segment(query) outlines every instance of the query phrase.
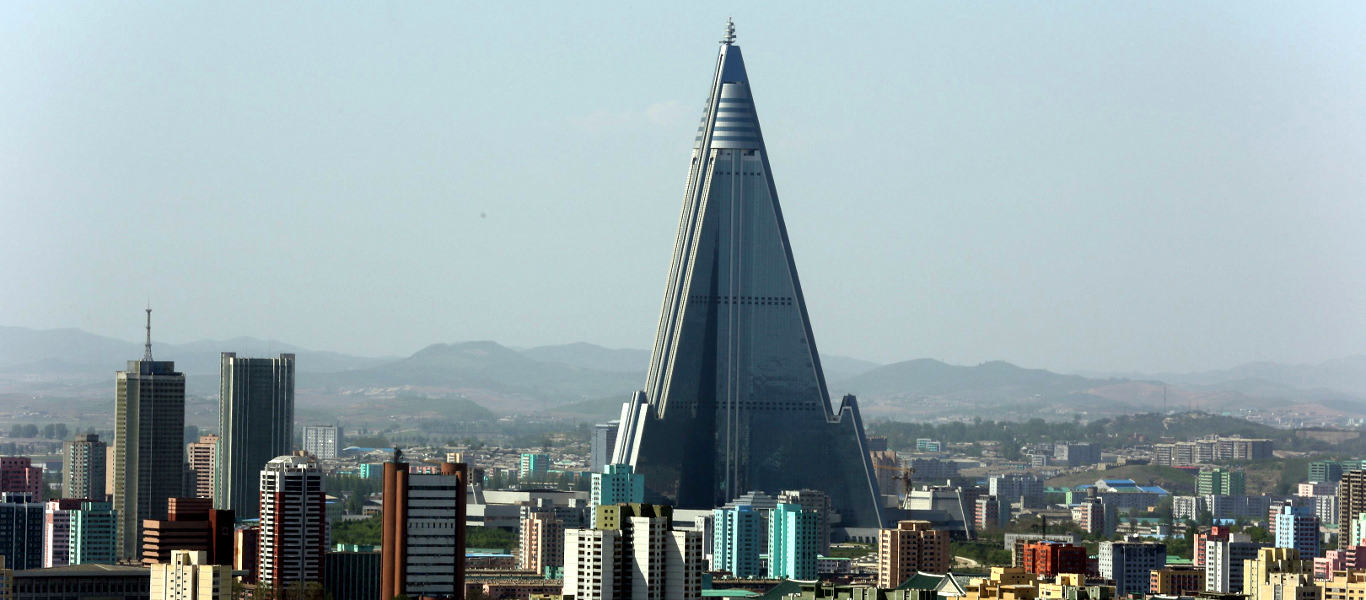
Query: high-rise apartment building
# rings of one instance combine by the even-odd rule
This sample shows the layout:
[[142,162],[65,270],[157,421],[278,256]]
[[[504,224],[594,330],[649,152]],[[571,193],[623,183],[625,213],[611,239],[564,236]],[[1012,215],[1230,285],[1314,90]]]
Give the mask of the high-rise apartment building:
[[73,440],[64,443],[63,450],[62,497],[72,499],[86,499],[100,503],[107,499],[105,486],[107,445],[99,439],[97,434],[76,435]]
[[316,425],[303,427],[303,450],[321,460],[336,460],[342,447],[342,432],[340,427],[333,425]]
[[610,464],[605,466],[601,472],[592,473],[590,497],[590,504],[592,508],[590,527],[596,527],[597,506],[610,506],[618,504],[643,503],[645,484],[643,476],[634,473],[632,467],[627,464]]
[[70,512],[74,509],[79,509],[83,499],[57,499],[46,502],[44,512],[43,558],[42,563],[43,568],[49,568],[67,565],[70,542]]
[[1339,481],[1343,473],[1343,468],[1340,462],[1334,461],[1312,461],[1308,467],[1308,481],[1312,483],[1322,482],[1329,483],[1335,483]]
[[519,481],[544,481],[548,475],[550,464],[550,458],[548,454],[528,453],[523,453],[520,457],[518,475]]
[[1323,589],[1315,584],[1312,562],[1300,559],[1297,550],[1289,548],[1261,548],[1256,557],[1245,561],[1244,586],[1242,592],[1250,600],[1323,600]]
[[1232,471],[1221,468],[1206,468],[1200,470],[1197,476],[1196,487],[1196,495],[1217,495],[1240,496],[1245,494],[1245,474],[1240,471]]
[[150,600],[230,600],[233,596],[231,567],[210,562],[205,551],[173,550],[168,562],[151,565],[150,570],[151,583],[150,588]]
[[224,352],[220,360],[220,392],[219,439],[214,499],[216,508],[233,510],[239,520],[256,518],[260,509],[258,505],[260,474],[265,465],[274,458],[291,454],[293,437],[295,376],[295,355],[282,353],[278,358],[239,358],[234,353]]
[[1226,593],[1241,593],[1244,588],[1244,574],[1245,562],[1256,558],[1259,550],[1266,545],[1248,541],[1210,540],[1205,543],[1205,569],[1206,583],[1205,587],[1207,591]]
[[141,360],[128,361],[127,370],[116,373],[116,408],[114,454],[114,509],[119,519],[119,555],[121,559],[135,559],[139,557],[142,521],[150,519],[164,519],[167,500],[183,493],[184,477],[185,375],[175,371],[175,362],[152,360],[149,309],[145,353]]
[[209,563],[230,566],[233,552],[233,539],[232,534],[235,521],[233,511],[213,509],[213,499],[205,498],[170,498],[168,502],[167,518],[163,520],[148,520],[143,523],[142,564],[146,566],[170,561],[172,550],[185,550],[206,551]]
[[623,408],[614,463],[630,463],[643,476],[651,494],[684,509],[713,509],[743,490],[817,489],[827,493],[846,526],[881,527],[881,505],[855,397],[848,396],[832,407],[783,218],[741,51],[728,24],[693,150],[683,206],[650,366],[644,387]]
[[805,510],[799,503],[780,503],[770,512],[768,533],[769,577],[800,580],[815,580],[817,575],[816,567],[819,550],[818,535],[819,527],[817,512]]
[[898,523],[896,528],[880,530],[878,538],[878,564],[877,587],[882,588],[895,588],[919,571],[931,573],[948,573],[951,559],[949,548],[950,532],[932,529],[931,523],[926,521],[905,520]]
[[1214,526],[1205,531],[1199,531],[1194,535],[1193,562],[1194,567],[1205,567],[1206,563],[1207,549],[1206,543],[1212,541],[1250,541],[1250,537],[1246,534],[1233,534],[1228,526]]
[[796,504],[801,505],[804,510],[811,512],[816,516],[818,553],[822,555],[828,554],[830,546],[831,532],[832,506],[829,496],[822,491],[811,489],[786,490],[779,493],[777,501],[781,503]]
[[988,495],[976,498],[974,510],[974,525],[978,531],[999,531],[1004,529],[1011,519],[1010,504],[1003,505],[997,497]]
[[309,456],[279,456],[267,462],[260,474],[260,527],[257,577],[260,585],[281,589],[297,585],[321,582],[328,537],[323,476],[314,459]]
[[1275,532],[1276,548],[1292,548],[1298,551],[1301,560],[1312,561],[1319,555],[1319,529],[1320,521],[1314,513],[1314,507],[1285,505],[1280,507],[1280,511],[1274,517],[1276,525]]
[[1343,472],[1339,482],[1338,493],[1338,521],[1340,534],[1351,531],[1351,524],[1358,514],[1366,512],[1366,470],[1357,469]]
[[72,510],[69,514],[68,564],[76,565],[85,564],[113,564],[117,562],[117,529],[118,521],[112,503],[105,501],[98,502],[82,502],[78,510]]
[[1100,446],[1094,443],[1086,442],[1059,442],[1054,445],[1053,459],[1055,463],[1070,467],[1090,466],[1101,462]]
[[449,597],[458,600],[464,597],[467,469],[465,464],[441,463],[439,474],[416,474],[411,472],[409,463],[397,462],[402,455],[395,455],[395,462],[384,462],[381,559],[381,597],[389,598],[405,594],[410,597]]
[[592,529],[573,529],[566,531],[563,594],[573,594],[576,600],[649,600],[660,599],[697,600],[701,598],[703,562],[702,535],[696,531],[673,531],[670,526],[672,507],[644,504],[599,506],[599,527]]
[[111,502],[95,502],[79,499],[58,499],[49,501],[45,504],[44,527],[43,568],[92,563],[97,564],[114,564],[116,560],[116,541],[117,525]]
[[764,544],[764,538],[766,534],[764,519],[760,511],[749,505],[715,508],[713,514],[712,557],[712,569],[727,572],[737,578],[757,577],[765,574],[760,558]]
[[992,475],[988,479],[988,494],[996,497],[1005,505],[1023,502],[1024,507],[1035,507],[1043,505],[1044,489],[1042,479],[1032,474],[1011,474]]
[[1127,541],[1125,542],[1101,542],[1099,547],[1098,562],[1101,577],[1114,580],[1116,588],[1116,595],[1123,596],[1130,594],[1148,595],[1151,581],[1151,571],[1163,568],[1166,563],[1166,545],[1161,543]]
[[1028,543],[1024,546],[1023,566],[1026,572],[1034,574],[1043,579],[1054,579],[1057,575],[1067,573],[1086,574],[1088,555],[1086,547],[1051,541],[1042,540],[1037,542]]
[[188,444],[188,455],[190,472],[193,483],[193,488],[185,492],[197,498],[214,498],[215,483],[217,468],[217,460],[219,437],[213,434],[200,435],[198,441]]
[[519,539],[519,565],[521,569],[530,570],[539,574],[545,574],[547,567],[562,567],[564,558],[565,525],[552,511],[536,512],[526,511],[520,520]]
[[44,504],[37,501],[33,494],[16,492],[0,492],[0,556],[4,556],[7,567],[15,571],[41,568],[43,564],[45,508]]
[[45,498],[42,467],[32,465],[30,457],[0,457],[0,492],[6,492],[30,494],[35,501],[40,502]]
[[608,422],[594,425],[590,445],[590,469],[592,473],[603,473],[603,468],[611,462],[619,429],[619,421],[613,420]]

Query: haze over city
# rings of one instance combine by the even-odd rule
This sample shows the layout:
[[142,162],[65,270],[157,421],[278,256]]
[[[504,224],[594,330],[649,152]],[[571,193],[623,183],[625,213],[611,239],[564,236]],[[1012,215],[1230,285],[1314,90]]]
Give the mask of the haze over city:
[[1361,4],[878,4],[864,7],[746,5],[416,5],[392,3],[337,9],[321,4],[158,5],[38,4],[0,6],[0,247],[7,269],[0,295],[0,325],[84,330],[131,341],[140,338],[144,304],[156,308],[156,339],[177,342],[247,335],[362,355],[406,355],[434,342],[491,339],[514,347],[585,341],[611,347],[648,348],[654,337],[687,164],[723,18],[735,18],[819,349],[885,363],[928,356],[963,365],[996,359],[1056,370],[1201,370],[1256,360],[1317,362],[1366,352],[1366,246],[1365,45]]

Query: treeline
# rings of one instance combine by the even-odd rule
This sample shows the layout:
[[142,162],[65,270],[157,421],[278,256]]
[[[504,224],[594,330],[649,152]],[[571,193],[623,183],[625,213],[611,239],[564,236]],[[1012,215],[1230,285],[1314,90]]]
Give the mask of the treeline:
[[[65,423],[51,423],[40,426],[35,424],[13,424],[10,429],[9,437],[13,439],[34,439],[38,438],[54,440],[67,440],[73,433]],[[95,433],[94,428],[90,428],[87,433]]]
[[1051,422],[1036,418],[1023,422],[984,420],[976,416],[972,420],[936,424],[881,421],[869,424],[869,435],[887,436],[889,445],[893,450],[914,450],[917,438],[939,439],[946,444],[963,443],[997,442],[1008,459],[1021,446],[1028,443],[1067,441],[1092,442],[1111,448],[1158,442],[1164,439],[1185,440],[1211,435],[1274,439],[1278,448],[1313,450],[1322,443],[1296,438],[1293,431],[1277,429],[1238,418],[1193,411],[1171,415],[1145,413],[1101,419],[1084,424],[1079,417],[1063,422]]

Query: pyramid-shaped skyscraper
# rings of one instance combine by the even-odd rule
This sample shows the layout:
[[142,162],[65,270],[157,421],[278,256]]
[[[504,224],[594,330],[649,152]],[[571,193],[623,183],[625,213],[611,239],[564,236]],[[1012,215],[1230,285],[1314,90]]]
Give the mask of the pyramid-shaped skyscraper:
[[613,462],[628,463],[646,478],[647,501],[666,502],[682,508],[712,508],[751,490],[817,489],[827,493],[844,526],[877,527],[882,525],[879,497],[857,406],[851,395],[832,409],[814,340],[741,52],[728,22],[705,112],[695,141],[677,238],[645,389],[624,406]]

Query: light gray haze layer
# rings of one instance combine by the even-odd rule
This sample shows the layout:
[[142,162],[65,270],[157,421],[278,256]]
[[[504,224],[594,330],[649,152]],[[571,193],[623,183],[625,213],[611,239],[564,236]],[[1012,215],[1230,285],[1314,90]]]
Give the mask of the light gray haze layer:
[[611,347],[649,348],[658,316],[691,147],[723,22],[735,16],[820,351],[887,362],[924,356],[965,364],[995,359],[1060,370],[1198,370],[1253,360],[1318,361],[1366,351],[1366,65],[1363,3],[883,3],[858,7],[707,4],[440,3],[248,4],[6,3],[0,14],[0,324],[40,328],[75,327],[128,340],[140,339],[144,304],[152,300],[157,338],[176,342],[247,335],[356,354],[408,354],[432,342],[489,339],[523,347],[583,340]]

